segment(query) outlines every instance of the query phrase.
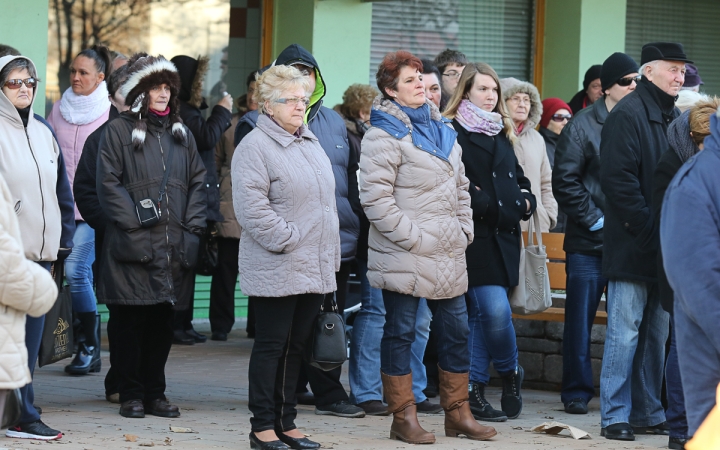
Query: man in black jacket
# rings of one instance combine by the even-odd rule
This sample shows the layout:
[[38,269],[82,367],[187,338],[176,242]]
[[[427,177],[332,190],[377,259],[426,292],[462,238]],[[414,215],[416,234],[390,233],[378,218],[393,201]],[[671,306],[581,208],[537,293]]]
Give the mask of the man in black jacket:
[[600,183],[606,198],[603,249],[603,274],[609,279],[607,303],[608,322],[601,377],[601,434],[609,439],[634,440],[634,433],[668,434],[664,410],[660,400],[664,362],[664,348],[668,334],[668,314],[661,308],[657,292],[657,274],[658,224],[654,223],[651,210],[653,173],[661,154],[669,147],[666,135],[668,126],[680,113],[673,103],[684,81],[685,63],[689,62],[681,44],[657,42],[642,46],[641,79],[635,91],[621,100],[608,117],[601,134]]
[[[223,134],[231,126],[233,97],[226,93],[219,103],[213,107],[212,112],[206,121],[203,117],[201,111],[208,108],[202,95],[203,82],[208,69],[209,59],[205,57],[193,58],[188,56],[180,55],[172,58],[171,62],[177,67],[182,83],[178,97],[180,101],[180,116],[195,138],[198,151],[207,171],[205,178],[205,187],[207,202],[207,230],[213,230],[215,222],[222,222],[223,218],[219,209],[219,187],[215,159],[215,149]],[[189,308],[185,310],[179,310],[175,311],[174,334],[173,343],[187,345],[206,342],[206,336],[196,332],[192,325],[194,302],[194,281],[191,292],[181,294],[189,297]]]
[[605,199],[600,186],[600,142],[603,126],[609,113],[620,100],[636,88],[637,64],[631,57],[623,53],[613,53],[602,65],[601,78],[604,96],[577,114],[565,127],[559,137],[555,152],[555,163],[552,175],[553,192],[561,210],[568,217],[564,242],[564,249],[566,253],[567,293],[563,342],[563,376],[561,398],[565,406],[565,411],[571,414],[584,414],[588,413],[587,404],[595,395],[590,352],[590,336],[595,315],[607,281],[602,275],[602,252]]

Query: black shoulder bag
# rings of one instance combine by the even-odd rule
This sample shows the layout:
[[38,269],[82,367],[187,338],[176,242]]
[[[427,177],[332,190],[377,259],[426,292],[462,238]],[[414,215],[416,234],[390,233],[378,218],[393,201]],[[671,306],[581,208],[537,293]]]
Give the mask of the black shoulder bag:
[[160,187],[158,200],[156,205],[154,200],[150,198],[142,199],[136,202],[135,206],[138,219],[142,228],[146,228],[151,227],[158,223],[162,214],[160,206],[163,198],[166,194],[166,187],[168,180],[171,167],[172,158],[174,153],[171,147],[168,151],[168,158],[165,167],[164,175],[162,183]]
[[324,371],[328,371],[340,366],[347,360],[347,345],[345,329],[345,325],[342,317],[338,312],[337,303],[333,297],[332,307],[332,311],[324,311],[324,304],[315,319],[311,333],[305,349],[305,359],[307,363]]

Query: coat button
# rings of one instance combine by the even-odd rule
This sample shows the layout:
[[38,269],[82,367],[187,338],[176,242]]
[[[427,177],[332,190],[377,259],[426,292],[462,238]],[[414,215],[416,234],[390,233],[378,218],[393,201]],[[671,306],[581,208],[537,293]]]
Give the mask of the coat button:
[[498,202],[499,206],[503,206],[503,204],[502,200],[499,200]]
[[519,200],[515,200],[517,201],[515,202],[517,206],[521,206],[521,202]]
[[495,231],[496,234],[499,234],[499,229],[496,228]]
[[508,173],[509,178],[513,178],[513,173],[511,172]]
[[330,210],[329,206],[325,206],[325,210],[327,211],[331,211]]
[[624,223],[624,227],[627,228],[631,227],[630,226],[630,224],[628,223]]
[[321,171],[319,170],[317,170],[317,174],[320,175],[321,175]]
[[496,177],[496,173],[494,171],[492,174],[493,177]]
[[454,172],[451,170],[449,174],[450,176],[454,176]]
[[451,217],[455,217],[456,213],[454,211],[452,212],[451,213]]

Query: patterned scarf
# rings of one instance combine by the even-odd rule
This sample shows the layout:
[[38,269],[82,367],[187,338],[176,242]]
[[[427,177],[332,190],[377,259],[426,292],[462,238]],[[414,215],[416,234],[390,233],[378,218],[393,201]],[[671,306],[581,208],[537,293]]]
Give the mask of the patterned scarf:
[[491,136],[497,135],[503,128],[502,116],[494,112],[488,112],[475,105],[467,99],[463,99],[458,108],[458,112],[456,116],[457,121],[468,131],[482,133]]

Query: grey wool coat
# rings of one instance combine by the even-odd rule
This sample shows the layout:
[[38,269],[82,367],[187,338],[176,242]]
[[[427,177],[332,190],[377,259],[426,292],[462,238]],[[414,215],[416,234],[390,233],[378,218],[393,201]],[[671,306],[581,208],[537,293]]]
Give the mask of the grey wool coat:
[[233,203],[236,216],[241,227],[239,259],[240,286],[248,296],[277,297],[313,293],[324,294],[336,291],[335,272],[340,268],[341,252],[338,216],[335,199],[335,181],[329,159],[313,133],[304,124],[300,129],[300,138],[290,134],[265,115],[261,115],[254,130],[243,139],[234,153],[231,166]]

